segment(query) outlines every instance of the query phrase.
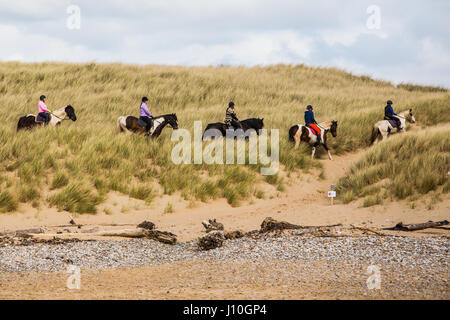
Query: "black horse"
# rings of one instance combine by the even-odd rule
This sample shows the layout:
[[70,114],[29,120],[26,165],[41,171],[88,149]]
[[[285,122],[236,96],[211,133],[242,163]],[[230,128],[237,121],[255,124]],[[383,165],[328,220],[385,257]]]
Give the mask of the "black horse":
[[[250,118],[248,119],[243,120],[242,119],[241,124],[245,133],[248,129],[254,129],[259,136],[260,132],[261,131],[258,131],[264,127],[264,123],[263,122],[264,118]],[[206,128],[202,138],[203,140],[206,138],[212,136],[207,134],[206,134],[208,130],[213,129],[219,130],[222,136],[226,136],[227,127],[225,123],[219,122],[215,123],[212,123],[208,124]]]
[[[48,125],[52,126],[56,126],[60,125],[63,120],[69,120],[76,121],[77,119],[74,108],[70,105],[57,110],[53,111],[51,115],[51,119]],[[18,122],[17,127],[17,131],[24,129],[30,129],[36,126],[45,124],[41,121],[37,121],[35,115],[29,114],[29,115],[21,117]]]

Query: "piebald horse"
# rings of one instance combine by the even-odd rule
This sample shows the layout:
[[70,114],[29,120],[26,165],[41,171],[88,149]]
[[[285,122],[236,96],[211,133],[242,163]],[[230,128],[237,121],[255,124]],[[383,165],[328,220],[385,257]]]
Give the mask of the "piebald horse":
[[[56,110],[51,113],[51,121],[47,124],[53,127],[60,125],[63,120],[69,120],[76,121],[77,119],[74,109],[70,104],[60,109]],[[44,124],[36,121],[36,116],[32,114],[29,114],[20,118],[17,125],[17,130],[26,129],[30,129],[36,126]]]
[[313,146],[312,151],[312,158],[314,159],[315,152],[317,147],[321,145],[327,150],[328,154],[330,160],[333,160],[329,149],[327,145],[327,133],[331,132],[332,136],[335,137],[337,136],[337,120],[323,122],[318,124],[318,126],[321,130],[321,140],[319,145],[317,145],[317,137],[310,128],[304,125],[296,125],[292,126],[289,130],[289,140],[295,143],[295,147],[296,149],[301,141],[306,142]]
[[390,121],[386,120],[378,121],[374,126],[372,131],[371,144],[376,144],[380,135],[384,141],[387,138],[389,134],[399,132],[401,131],[406,132],[406,119],[411,123],[415,123],[416,121],[411,109],[405,111],[401,112],[397,115],[401,123],[401,128],[393,127]]
[[[153,117],[153,125],[150,131],[150,136],[153,138],[158,138],[164,128],[169,124],[174,130],[178,129],[178,122],[176,114],[167,114],[164,115]],[[146,132],[145,126],[141,126],[138,122],[138,118],[131,116],[120,116],[117,120],[117,125],[120,132],[132,133],[132,132],[145,134]]]

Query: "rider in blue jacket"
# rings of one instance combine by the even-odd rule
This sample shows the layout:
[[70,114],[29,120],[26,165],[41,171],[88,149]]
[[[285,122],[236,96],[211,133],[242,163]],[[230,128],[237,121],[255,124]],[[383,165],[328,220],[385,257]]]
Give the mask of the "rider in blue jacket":
[[390,100],[387,101],[387,105],[385,108],[385,114],[384,119],[387,120],[392,120],[396,122],[398,130],[400,130],[401,126],[401,122],[399,118],[395,116],[397,116],[392,107],[393,102]]
[[313,108],[310,104],[306,107],[305,116],[304,114],[305,120],[305,124],[310,127],[316,132],[317,140],[317,146],[320,142],[321,138],[321,131],[319,127],[318,128],[317,123],[314,117]]

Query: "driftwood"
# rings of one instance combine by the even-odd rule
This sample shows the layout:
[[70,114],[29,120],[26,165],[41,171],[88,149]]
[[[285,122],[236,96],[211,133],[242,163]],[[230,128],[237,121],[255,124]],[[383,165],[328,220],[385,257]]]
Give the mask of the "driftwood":
[[223,224],[216,221],[216,219],[210,219],[207,221],[202,221],[202,224],[205,228],[207,233],[208,233],[212,231],[222,231],[224,230],[224,226]]
[[261,233],[273,231],[289,230],[302,229],[312,229],[314,230],[322,228],[329,228],[333,227],[342,226],[342,224],[338,224],[321,226],[306,226],[296,225],[288,222],[282,221],[278,221],[270,217],[266,217],[268,218],[265,218],[261,225],[260,231]]
[[20,234],[41,234],[45,233],[45,229],[43,228],[31,228],[29,229],[23,229],[19,230],[9,231],[0,232],[0,235]]
[[154,230],[156,226],[155,225],[153,222],[148,221],[144,221],[142,222],[136,227],[145,229],[150,230]]
[[245,236],[244,232],[243,232],[240,230],[236,230],[234,231],[230,231],[224,232],[224,235],[225,239],[229,240],[241,238]]
[[36,238],[31,235],[27,234],[17,234],[14,236],[0,236],[0,247],[9,246],[27,246],[36,244],[40,243],[53,245],[56,244],[63,244],[68,243],[78,242],[82,241],[76,238],[65,239],[54,237],[51,239],[42,239]]
[[169,232],[156,230],[145,230],[144,233],[146,238],[147,238],[158,241],[164,243],[173,245],[177,243],[177,236],[174,234]]
[[199,238],[197,242],[198,246],[200,250],[209,250],[214,249],[220,247],[222,247],[224,240],[225,242],[225,237],[223,233],[220,231],[216,231]]
[[373,233],[381,236],[385,234],[380,233],[379,231],[372,228],[359,226],[351,225],[352,228],[357,229],[362,231],[366,231],[371,232]]
[[177,236],[174,234],[169,232],[156,230],[150,230],[139,228],[134,229],[127,229],[101,232],[94,235],[105,236],[123,237],[132,238],[146,238],[158,241],[163,243],[170,244],[177,244]]
[[94,234],[94,235],[105,236],[120,237],[137,238],[141,238],[145,237],[145,230],[140,228],[136,228],[132,229],[127,229],[117,230],[103,231],[95,233]]
[[425,223],[413,224],[404,224],[401,222],[391,228],[386,228],[383,230],[387,230],[408,231],[414,231],[421,230],[429,228],[439,227],[444,225],[448,225],[450,223],[446,220],[442,220],[444,221],[436,221],[438,222],[429,221]]
[[277,221],[270,217],[266,217],[268,218],[265,218],[261,225],[260,232],[268,232],[278,230],[295,229],[299,229],[304,228],[304,227],[286,222],[284,221]]

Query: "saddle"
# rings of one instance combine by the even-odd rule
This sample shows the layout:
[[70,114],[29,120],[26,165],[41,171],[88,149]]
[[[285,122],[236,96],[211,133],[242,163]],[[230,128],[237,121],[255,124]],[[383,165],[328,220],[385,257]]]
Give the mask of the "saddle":
[[314,135],[318,135],[321,133],[316,130],[316,129],[309,125],[306,125],[307,128],[311,130],[311,131]]
[[393,128],[397,128],[398,126],[397,127],[397,122],[393,120],[387,120]]
[[146,127],[147,124],[141,119],[139,117],[138,124],[139,125],[143,127]]
[[[35,116],[35,122],[39,124],[45,123],[45,118],[41,117],[39,114]],[[50,116],[51,118],[51,115]]]

